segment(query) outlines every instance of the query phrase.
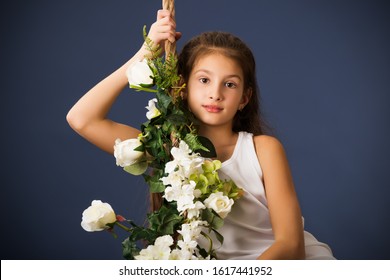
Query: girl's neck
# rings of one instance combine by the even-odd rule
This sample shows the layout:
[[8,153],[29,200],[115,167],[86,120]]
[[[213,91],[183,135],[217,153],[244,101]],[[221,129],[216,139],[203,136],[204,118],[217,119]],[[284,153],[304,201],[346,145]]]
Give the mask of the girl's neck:
[[237,133],[233,132],[231,128],[221,127],[205,126],[201,126],[198,131],[199,135],[203,136],[209,139],[214,145],[217,151],[219,147],[222,147],[231,145],[235,145],[237,138]]

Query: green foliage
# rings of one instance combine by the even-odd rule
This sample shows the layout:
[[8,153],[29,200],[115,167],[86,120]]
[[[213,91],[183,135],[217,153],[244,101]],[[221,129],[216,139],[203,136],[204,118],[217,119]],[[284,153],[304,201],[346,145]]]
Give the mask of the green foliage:
[[[167,206],[163,205],[159,210],[149,214],[148,215],[149,228],[142,227],[137,225],[130,220],[126,221],[131,227],[128,227],[124,225],[117,222],[115,224],[130,233],[129,237],[125,239],[122,243],[123,253],[123,257],[126,259],[133,260],[135,256],[139,254],[140,250],[137,245],[137,241],[141,240],[146,241],[151,244],[155,241],[157,237],[165,235],[173,235],[179,228],[183,220],[183,217],[179,215],[175,206],[173,202],[172,205]],[[112,223],[111,227],[115,226]]]
[[138,254],[139,253],[139,249],[137,247],[135,242],[130,240],[130,237],[127,237],[122,243],[122,247],[123,251],[122,253],[124,258],[130,260],[134,260],[134,256]]
[[179,215],[178,211],[177,211],[176,207],[171,206],[176,206],[175,203],[171,203],[169,206],[163,205],[159,210],[152,213],[148,215],[148,219],[150,224],[151,231],[152,230],[159,233],[159,235],[173,235],[179,227],[183,219],[183,217]]
[[164,191],[165,190],[165,186],[163,184],[160,180],[161,176],[162,178],[161,174],[163,174],[163,171],[158,169],[155,169],[153,175],[149,175],[145,174],[144,177],[145,180],[148,185],[149,185],[151,194],[152,193],[160,193]]

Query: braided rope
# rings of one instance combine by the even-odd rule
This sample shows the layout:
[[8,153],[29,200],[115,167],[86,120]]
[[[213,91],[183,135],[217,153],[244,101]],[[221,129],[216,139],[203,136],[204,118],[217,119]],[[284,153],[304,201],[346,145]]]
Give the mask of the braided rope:
[[[168,10],[170,11],[173,18],[175,18],[175,11],[174,0],[164,0],[162,1],[163,9]],[[166,56],[167,56],[171,55],[169,54],[176,55],[176,42],[172,43],[167,40],[165,43],[165,50]]]

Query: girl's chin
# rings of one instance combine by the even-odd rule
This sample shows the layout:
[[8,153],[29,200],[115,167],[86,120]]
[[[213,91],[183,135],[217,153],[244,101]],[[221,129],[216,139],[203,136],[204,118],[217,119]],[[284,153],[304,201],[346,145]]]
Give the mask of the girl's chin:
[[200,124],[198,125],[202,126],[217,127],[232,127],[232,123],[225,122],[221,120],[217,120],[213,119],[214,120],[206,119],[198,119],[200,122]]

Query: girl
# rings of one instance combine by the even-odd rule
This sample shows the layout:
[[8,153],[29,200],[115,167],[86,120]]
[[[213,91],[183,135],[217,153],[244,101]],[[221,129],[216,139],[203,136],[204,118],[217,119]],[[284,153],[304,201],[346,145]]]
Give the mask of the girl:
[[[254,57],[249,48],[238,38],[226,33],[212,32],[199,35],[186,44],[178,58],[178,70],[187,86],[183,93],[191,110],[200,123],[198,134],[206,137],[213,142],[219,159],[222,163],[220,178],[230,178],[238,185],[245,189],[245,195],[238,200],[219,231],[225,238],[223,245],[217,249],[218,258],[226,259],[333,259],[330,248],[325,244],[319,242],[310,234],[304,231],[300,209],[285,153],[280,142],[273,137],[265,135],[265,126],[260,117]],[[140,61],[149,53],[143,45],[140,50],[125,64],[94,87],[81,98],[68,113],[67,119],[71,127],[82,136],[105,151],[112,153],[115,139],[136,138],[140,132],[138,129],[114,122],[106,118],[107,114],[117,97],[128,83],[125,73],[134,61]],[[148,36],[153,42],[161,44],[166,40],[173,42],[182,35],[176,31],[175,23],[168,10],[160,10],[157,15],[157,21],[151,26]]]

